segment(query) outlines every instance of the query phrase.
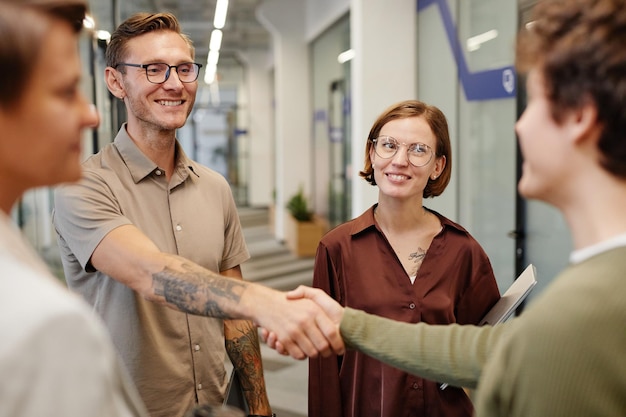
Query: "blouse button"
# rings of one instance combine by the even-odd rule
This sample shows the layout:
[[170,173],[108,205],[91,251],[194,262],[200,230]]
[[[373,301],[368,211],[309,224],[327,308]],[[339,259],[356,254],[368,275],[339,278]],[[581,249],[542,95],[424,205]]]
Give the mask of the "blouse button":
[[182,230],[182,226],[180,225],[176,225],[176,229],[177,231],[181,231]]
[[409,306],[410,309],[415,309],[416,306],[415,303],[410,303]]
[[162,175],[162,171],[158,169],[155,171],[156,176],[157,175],[158,176]]

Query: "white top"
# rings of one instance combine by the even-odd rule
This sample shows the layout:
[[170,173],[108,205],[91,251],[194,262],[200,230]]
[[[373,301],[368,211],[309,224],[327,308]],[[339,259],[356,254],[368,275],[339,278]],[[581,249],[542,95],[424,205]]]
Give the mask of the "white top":
[[147,416],[145,409],[119,361],[103,325],[82,300],[67,290],[51,274],[6,215],[0,211],[0,335],[0,417],[51,416],[75,417],[120,416]]
[[626,234],[621,234],[609,239],[587,247],[577,250],[573,251],[570,255],[570,261],[573,265],[581,262],[596,255],[617,247],[626,246]]

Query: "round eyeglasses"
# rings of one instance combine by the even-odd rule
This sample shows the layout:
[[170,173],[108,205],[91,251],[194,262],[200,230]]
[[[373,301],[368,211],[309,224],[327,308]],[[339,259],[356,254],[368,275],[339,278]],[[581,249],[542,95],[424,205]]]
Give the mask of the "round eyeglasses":
[[169,65],[165,63],[138,64],[124,63],[120,63],[115,66],[128,66],[142,68],[145,70],[148,81],[155,84],[161,84],[166,82],[170,76],[172,67],[176,70],[180,81],[184,83],[190,83],[196,81],[198,77],[200,68],[203,66],[197,63],[184,63],[177,65]]
[[434,153],[431,147],[422,143],[414,143],[410,144],[402,143],[390,136],[381,136],[372,140],[374,146],[375,152],[380,158],[387,159],[394,157],[401,145],[407,147],[407,157],[410,164],[416,167],[421,167],[427,165],[432,160]]

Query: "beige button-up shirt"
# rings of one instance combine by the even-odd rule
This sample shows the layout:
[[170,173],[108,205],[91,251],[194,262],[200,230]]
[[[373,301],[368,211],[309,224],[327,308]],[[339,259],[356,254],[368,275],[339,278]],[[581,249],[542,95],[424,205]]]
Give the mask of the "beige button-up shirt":
[[185,314],[145,300],[131,289],[98,271],[94,271],[89,261],[94,250],[107,233],[122,225],[133,224],[151,239],[161,251],[179,255],[215,272],[235,267],[249,258],[235,205],[229,185],[223,176],[189,159],[177,143],[175,171],[168,184],[164,171],[149,159],[136,147],[123,126],[114,141],[84,163],[84,176],[79,184],[60,187],[56,192],[54,224],[58,233],[65,273],[70,288],[81,293],[103,318],[111,333],[115,344],[128,368],[152,417],[180,417],[196,403],[221,403],[228,381],[224,364],[226,357],[222,320]]

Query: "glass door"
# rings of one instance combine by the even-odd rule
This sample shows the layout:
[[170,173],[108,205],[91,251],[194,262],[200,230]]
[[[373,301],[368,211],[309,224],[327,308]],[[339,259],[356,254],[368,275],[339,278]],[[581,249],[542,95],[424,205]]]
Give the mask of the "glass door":
[[[531,263],[536,266],[538,284],[529,298],[536,297],[567,264],[572,247],[570,234],[564,219],[558,210],[542,202],[523,199],[518,195],[516,222],[516,230],[512,231],[516,239],[516,261],[519,274],[524,265]],[[520,27],[527,24],[530,20],[530,11],[536,0],[522,0],[519,5]],[[526,106],[526,92],[524,80],[520,78],[518,86],[518,118]],[[521,175],[522,157],[518,150],[517,164],[518,182]]]
[[329,167],[330,171],[329,182],[329,208],[328,215],[330,226],[333,227],[347,220],[350,211],[349,202],[349,192],[350,188],[347,175],[348,159],[350,154],[349,143],[346,133],[346,102],[345,83],[342,79],[331,82],[329,94]]

